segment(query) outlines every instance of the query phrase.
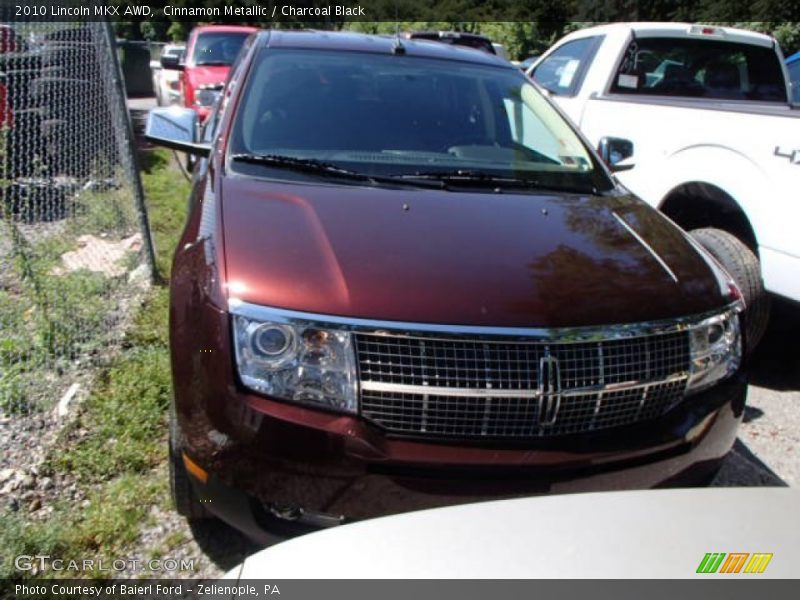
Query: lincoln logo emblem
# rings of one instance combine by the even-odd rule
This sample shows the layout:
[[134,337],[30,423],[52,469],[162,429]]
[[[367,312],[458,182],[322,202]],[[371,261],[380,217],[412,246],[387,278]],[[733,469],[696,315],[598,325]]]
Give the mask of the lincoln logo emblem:
[[539,361],[538,386],[538,392],[539,424],[542,426],[549,426],[554,424],[556,420],[560,404],[561,396],[561,388],[559,364],[557,359],[548,353]]

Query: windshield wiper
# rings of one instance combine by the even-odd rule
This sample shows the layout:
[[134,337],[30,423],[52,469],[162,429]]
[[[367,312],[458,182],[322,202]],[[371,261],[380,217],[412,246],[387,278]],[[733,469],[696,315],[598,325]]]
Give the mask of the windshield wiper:
[[375,176],[342,168],[334,164],[314,159],[300,158],[282,155],[270,155],[238,153],[231,155],[231,160],[279,168],[290,169],[295,171],[365,182],[370,184],[419,185],[440,189],[446,186],[440,181],[416,181],[412,178],[407,179],[390,176]]
[[455,183],[497,185],[531,186],[536,187],[539,181],[531,179],[525,179],[495,175],[481,171],[463,170],[459,170],[450,171],[439,171],[419,172],[411,174],[406,174],[397,176],[398,178],[407,179],[437,180],[447,183]]
[[420,172],[398,176],[404,179],[436,180],[448,185],[481,186],[499,188],[503,187],[541,190],[579,192],[579,190],[541,182],[537,179],[512,177],[496,175],[482,171],[464,170],[459,169],[451,171],[434,171]]
[[196,62],[196,66],[230,66],[231,64],[230,62],[222,60],[208,60],[210,61]]

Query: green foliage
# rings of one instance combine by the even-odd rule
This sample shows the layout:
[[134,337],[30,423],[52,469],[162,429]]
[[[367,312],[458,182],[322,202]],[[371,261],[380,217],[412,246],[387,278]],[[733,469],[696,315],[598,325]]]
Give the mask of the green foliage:
[[167,150],[156,150],[143,157],[142,181],[147,193],[148,214],[157,254],[156,259],[159,272],[167,277],[170,271],[172,254],[177,244],[185,219],[191,185],[178,171],[174,163],[174,154]]
[[68,547],[64,523],[54,519],[44,523],[32,524],[25,519],[23,513],[3,512],[0,516],[0,548],[2,552],[0,559],[0,586],[6,581],[20,580],[23,574],[14,567],[14,556],[27,555],[31,556],[40,555],[63,556]]
[[75,234],[116,234],[120,236],[130,235],[138,225],[135,211],[134,202],[129,192],[122,190],[108,190],[82,193],[79,198],[79,203],[76,209],[76,218],[71,221],[71,227]]
[[[0,290],[0,322],[3,326],[0,336],[0,413],[26,412],[36,408],[37,399],[27,395],[35,386],[29,385],[47,374],[43,371],[81,354],[90,355],[104,347],[114,333],[114,313],[118,312],[117,299],[125,282],[120,278],[112,278],[86,270],[66,272],[61,267],[61,255],[76,248],[75,238],[64,234],[41,238],[35,242],[28,241],[10,218],[3,224],[10,232],[15,266],[2,275],[7,289]],[[87,229],[100,213],[89,211],[87,221],[77,217],[67,228],[67,232],[92,231]]]
[[143,306],[138,315],[135,326],[126,336],[124,346],[133,348],[151,346],[159,346],[165,349],[169,342],[167,323],[169,308],[169,288],[160,286],[153,289],[151,295]]
[[125,548],[136,541],[143,524],[147,523],[149,510],[153,504],[166,502],[167,489],[163,478],[154,478],[152,473],[145,473],[140,475],[124,474],[92,494],[89,499],[89,506],[78,517],[72,520],[72,526],[65,534],[66,541],[72,552],[78,551],[87,552],[105,559],[109,562],[122,554]]
[[166,39],[168,41],[175,41],[175,42],[187,40],[191,28],[190,24],[179,21],[173,21],[169,26],[167,30]]
[[[149,473],[144,475],[123,475],[106,486],[93,489],[88,496],[88,506],[81,511],[67,501],[57,503],[50,518],[43,522],[32,522],[26,519],[24,513],[2,512],[0,519],[0,595],[4,591],[2,586],[27,577],[31,573],[15,570],[14,557],[22,555],[49,555],[53,557],[72,557],[91,556],[94,560],[103,559],[107,564],[123,555],[125,548],[137,540],[142,525],[148,523],[150,505],[167,502],[167,488],[163,477],[155,478]],[[79,575],[69,571],[50,571],[39,576],[60,578]],[[96,576],[103,577],[103,572],[96,572]]]
[[780,45],[785,57],[789,56],[800,49],[800,22],[789,22],[759,21],[757,22],[736,22],[726,23],[727,25],[756,31],[770,35],[776,38]]
[[789,56],[800,50],[800,22],[786,22],[779,25],[771,32],[778,41],[780,45],[785,57]]
[[145,21],[140,24],[140,29],[143,39],[150,41],[156,41],[166,39],[170,25],[169,21],[164,19],[162,20],[149,20]]
[[3,365],[0,371],[0,414],[18,415],[23,414],[27,414],[31,409],[31,405],[28,401],[25,391],[25,375],[24,371],[18,363],[14,363],[7,365]]
[[84,407],[72,430],[92,429],[92,436],[81,437],[70,443],[70,452],[54,454],[50,463],[53,469],[69,471],[88,483],[105,480],[121,472],[142,473],[160,463],[165,458],[165,415],[171,396],[171,384],[168,351],[161,345],[132,349],[125,353],[108,372],[104,374],[85,403]]

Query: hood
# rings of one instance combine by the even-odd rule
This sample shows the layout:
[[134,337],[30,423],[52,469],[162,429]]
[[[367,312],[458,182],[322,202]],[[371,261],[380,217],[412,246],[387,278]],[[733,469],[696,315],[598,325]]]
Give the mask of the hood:
[[569,327],[650,321],[700,313],[726,304],[719,281],[707,262],[686,240],[683,233],[659,213],[632,196],[604,197],[546,193],[536,195],[277,183],[234,176],[224,178],[221,189],[226,279],[232,296],[250,303],[307,312],[383,320],[505,327]]
[[184,72],[188,83],[195,87],[201,85],[211,85],[224,84],[227,78],[231,66],[220,65],[206,66],[202,66],[187,67]]

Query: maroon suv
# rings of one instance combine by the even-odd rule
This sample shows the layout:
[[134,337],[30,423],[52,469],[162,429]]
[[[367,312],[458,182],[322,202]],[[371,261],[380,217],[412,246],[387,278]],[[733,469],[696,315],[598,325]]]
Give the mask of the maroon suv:
[[175,400],[171,426],[172,484],[178,511],[193,519],[215,514],[262,541],[279,525],[321,526],[430,506],[551,491],[643,487],[704,480],[732,447],[745,402],[739,292],[727,275],[673,223],[622,188],[582,137],[522,73],[496,56],[447,45],[342,33],[265,31],[249,37],[203,140],[187,139],[194,113],[175,108],[154,110],[147,128],[150,139],[200,156],[187,224],[175,255],[171,291],[171,342]]

